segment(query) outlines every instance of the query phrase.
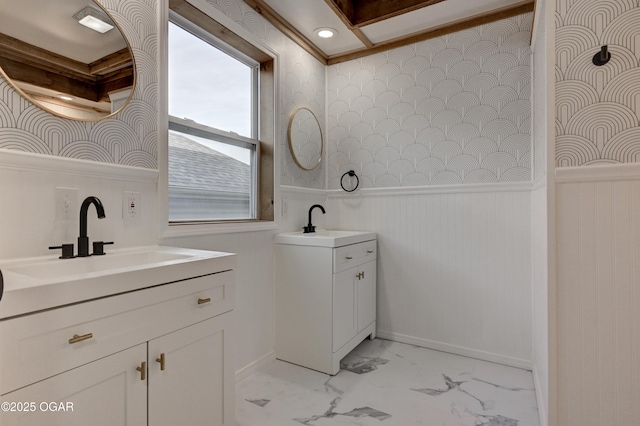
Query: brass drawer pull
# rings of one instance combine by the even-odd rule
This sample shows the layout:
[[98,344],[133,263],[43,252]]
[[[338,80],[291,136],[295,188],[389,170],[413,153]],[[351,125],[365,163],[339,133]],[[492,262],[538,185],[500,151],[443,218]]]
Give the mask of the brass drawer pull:
[[141,362],[141,365],[135,369],[140,372],[140,378],[143,382],[146,378],[146,372],[147,368],[146,366],[146,362]]
[[367,254],[368,253],[370,254],[374,252],[374,250],[367,250]]
[[208,298],[204,299],[200,298],[199,297],[198,302],[199,305],[211,302],[211,298]]
[[349,260],[353,259],[353,257],[351,256],[346,256],[346,259]]
[[77,334],[74,335],[73,338],[69,339],[69,344],[73,344],[86,340],[91,339],[93,336],[92,332],[81,336]]
[[160,363],[160,370],[163,371],[165,370],[165,354],[163,353],[161,353],[159,358],[156,358],[156,362]]

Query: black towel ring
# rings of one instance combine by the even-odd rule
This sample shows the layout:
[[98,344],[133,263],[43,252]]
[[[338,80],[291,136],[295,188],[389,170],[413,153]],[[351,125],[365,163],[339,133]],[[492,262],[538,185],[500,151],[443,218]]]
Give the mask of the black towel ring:
[[[352,192],[356,190],[358,188],[359,184],[359,179],[358,177],[353,170],[350,170],[342,175],[341,180],[341,186],[344,191],[348,192]],[[346,189],[343,183],[344,177],[348,175],[351,177],[355,177],[357,181],[355,186],[354,188],[350,190]]]

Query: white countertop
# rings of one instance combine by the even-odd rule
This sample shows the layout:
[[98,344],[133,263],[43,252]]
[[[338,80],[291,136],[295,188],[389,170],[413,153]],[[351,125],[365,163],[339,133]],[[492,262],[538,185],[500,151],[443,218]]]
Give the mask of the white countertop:
[[301,231],[289,233],[278,234],[275,238],[275,243],[307,246],[328,247],[339,247],[376,239],[376,233],[372,232],[360,231],[328,230],[320,229],[313,233],[304,233]]
[[4,293],[0,302],[0,320],[27,313],[117,294],[200,276],[236,269],[236,255],[231,253],[160,246],[145,246],[132,248],[109,250],[105,256],[92,256],[84,258],[60,259],[56,256],[47,256],[13,260],[0,263],[0,269],[4,277]]

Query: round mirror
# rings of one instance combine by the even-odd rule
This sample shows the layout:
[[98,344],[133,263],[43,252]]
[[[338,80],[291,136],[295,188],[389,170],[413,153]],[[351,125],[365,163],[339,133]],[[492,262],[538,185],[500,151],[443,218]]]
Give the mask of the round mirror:
[[315,115],[307,108],[299,108],[291,117],[288,129],[288,143],[291,154],[296,164],[301,168],[305,170],[314,170],[320,163],[322,158],[323,146],[323,141],[321,129],[318,121]]
[[82,120],[98,120],[113,114],[125,106],[133,92],[135,74],[133,56],[129,45],[118,27],[103,8],[91,0],[0,0],[0,73],[23,96],[40,107],[61,117]]

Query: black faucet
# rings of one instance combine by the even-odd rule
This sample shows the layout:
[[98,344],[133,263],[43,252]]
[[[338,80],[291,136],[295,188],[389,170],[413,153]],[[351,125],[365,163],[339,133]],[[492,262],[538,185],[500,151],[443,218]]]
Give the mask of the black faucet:
[[87,221],[88,209],[91,204],[95,206],[98,218],[101,219],[105,218],[105,214],[103,206],[100,200],[94,196],[89,196],[83,202],[80,211],[80,228],[78,240],[78,257],[85,257],[90,256],[89,249],[89,239],[87,235]]
[[314,208],[319,208],[322,212],[324,214],[326,213],[324,207],[318,204],[314,204],[309,210],[309,221],[307,226],[303,227],[303,233],[314,233],[316,227],[312,225],[312,212]]

